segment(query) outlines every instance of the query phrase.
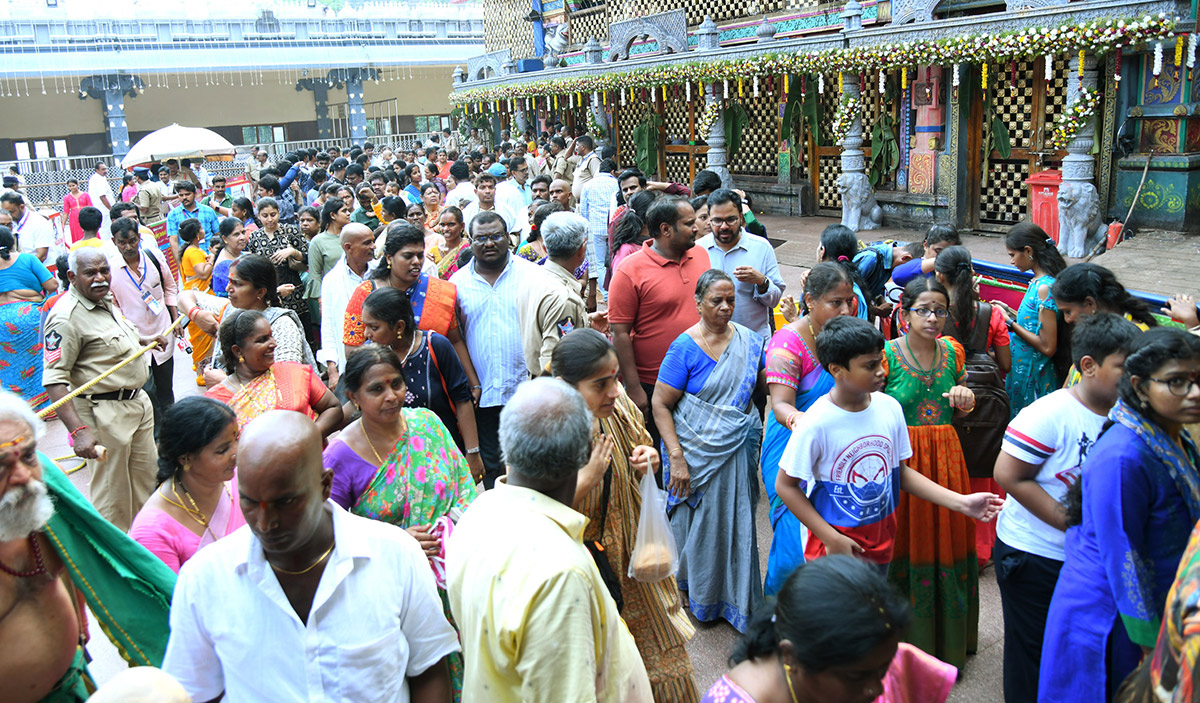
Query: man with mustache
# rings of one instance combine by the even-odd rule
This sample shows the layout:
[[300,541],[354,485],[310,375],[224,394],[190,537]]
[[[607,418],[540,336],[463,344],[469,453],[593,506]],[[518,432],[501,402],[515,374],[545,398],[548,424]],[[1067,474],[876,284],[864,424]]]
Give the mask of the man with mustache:
[[[143,388],[149,379],[149,359],[145,355],[111,375],[57,411],[70,434],[76,456],[86,459],[91,473],[90,498],[101,515],[126,532],[135,514],[155,488],[157,453],[154,442],[154,419],[152,403]],[[138,351],[145,344],[155,344],[160,351],[169,346],[164,336],[142,337],[135,326],[117,308],[109,294],[112,275],[109,263],[102,249],[88,247],[71,252],[69,260],[70,291],[56,304],[45,323],[43,384],[53,402],[65,397],[70,389],[81,386]],[[106,447],[108,456],[101,456],[96,445]]]
[[84,650],[89,630],[84,608],[85,599],[124,657],[137,666],[157,665],[161,661],[168,631],[168,606],[175,579],[163,563],[99,516],[70,480],[36,449],[45,426],[22,398],[0,389],[0,652],[0,681],[4,681],[2,699],[12,703],[81,703],[89,698],[89,679]]

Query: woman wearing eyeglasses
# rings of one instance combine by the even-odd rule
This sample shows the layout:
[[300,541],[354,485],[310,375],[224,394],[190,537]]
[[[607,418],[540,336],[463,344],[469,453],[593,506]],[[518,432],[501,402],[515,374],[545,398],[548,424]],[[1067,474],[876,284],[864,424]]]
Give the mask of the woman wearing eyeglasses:
[[[883,361],[888,373],[885,392],[901,402],[914,453],[907,466],[949,490],[964,494],[972,493],[962,449],[951,419],[956,415],[966,415],[975,409],[975,395],[963,385],[965,355],[962,345],[951,337],[941,337],[950,313],[950,294],[932,277],[917,277],[906,286],[901,297],[902,315],[909,328],[905,335],[886,344]],[[889,578],[914,603],[914,618],[907,641],[960,669],[966,664],[966,655],[977,650],[978,628],[978,565],[976,558],[974,522],[968,517],[901,492],[897,503],[895,543]]]
[[[1164,612],[1170,620],[1195,607],[1194,594],[1164,608],[1193,527],[1200,519],[1200,477],[1196,445],[1183,426],[1200,420],[1200,339],[1176,328],[1156,328],[1139,335],[1129,344],[1117,402],[1109,414],[1110,425],[1090,447],[1081,468],[1081,479],[1066,497],[1068,530],[1065,557],[1048,614],[1041,664],[1039,701],[1106,702],[1157,640]],[[1159,690],[1171,691],[1179,680],[1181,657],[1190,678],[1196,658],[1192,644],[1183,652],[1158,652],[1149,668]],[[1194,700],[1175,691],[1175,697],[1135,700]]]

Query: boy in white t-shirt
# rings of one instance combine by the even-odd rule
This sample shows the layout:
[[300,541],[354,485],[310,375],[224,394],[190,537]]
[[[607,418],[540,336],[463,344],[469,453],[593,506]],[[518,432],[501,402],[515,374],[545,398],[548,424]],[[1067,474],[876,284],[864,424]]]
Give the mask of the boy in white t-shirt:
[[810,559],[829,554],[850,554],[878,564],[885,571],[891,560],[896,524],[894,513],[901,489],[925,500],[984,521],[994,518],[1002,502],[997,495],[986,492],[963,495],[947,489],[906,466],[905,461],[913,455],[901,404],[881,391],[888,376],[882,364],[884,337],[867,321],[842,315],[827,323],[815,340],[818,360],[834,377],[835,385],[827,395],[819,398],[799,420],[780,461],[775,490],[784,503],[810,531],[805,556]]
[[1105,425],[1108,413],[1118,397],[1118,382],[1123,372],[1127,346],[1140,332],[1135,324],[1117,315],[1102,313],[1078,321],[1071,338],[1072,359],[1082,378],[1077,385],[1050,393],[1021,410],[1008,426],[994,472],[995,479],[1009,494],[997,522],[997,539],[993,554],[1005,622],[1004,691],[1008,701],[1037,701],[1040,658],[1047,614],[1063,561],[1067,515],[1063,502],[1070,486],[1079,479],[1080,466]]

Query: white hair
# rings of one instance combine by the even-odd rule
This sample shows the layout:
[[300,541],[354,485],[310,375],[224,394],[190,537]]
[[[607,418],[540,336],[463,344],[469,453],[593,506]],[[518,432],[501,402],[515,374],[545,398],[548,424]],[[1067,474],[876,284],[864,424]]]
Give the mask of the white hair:
[[556,212],[546,217],[541,226],[541,234],[550,258],[558,259],[567,258],[575,255],[587,239],[589,227],[588,220],[573,212]]
[[543,377],[521,383],[501,414],[499,434],[504,460],[509,471],[540,480],[559,481],[573,475],[586,464],[590,451],[592,416],[583,398],[577,390],[562,380]]
[[[45,426],[43,422],[24,399],[9,391],[0,389],[0,420],[9,420],[22,422],[28,425],[34,434],[34,438],[39,440],[44,436]],[[7,441],[12,438],[0,438],[0,441]]]
[[79,263],[80,259],[86,256],[95,256],[104,257],[103,252],[93,247],[77,247],[69,252],[68,259],[68,270],[73,273],[78,273]]

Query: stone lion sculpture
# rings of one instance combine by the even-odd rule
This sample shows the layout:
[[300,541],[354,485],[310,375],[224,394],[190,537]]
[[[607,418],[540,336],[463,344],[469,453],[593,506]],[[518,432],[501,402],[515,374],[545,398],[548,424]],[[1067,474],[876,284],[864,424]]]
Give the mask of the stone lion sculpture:
[[882,210],[877,201],[872,187],[865,173],[842,173],[837,179],[837,186],[842,199],[842,224],[855,231],[875,230],[881,227],[883,215]]
[[544,62],[545,68],[554,68],[560,65],[562,55],[568,49],[570,32],[568,24],[561,23],[546,27],[544,40],[546,49]]
[[1058,249],[1063,255],[1073,258],[1081,258],[1091,251],[1105,235],[1106,227],[1101,220],[1098,193],[1093,184],[1067,181],[1059,187],[1057,197],[1059,208],[1059,236]]

